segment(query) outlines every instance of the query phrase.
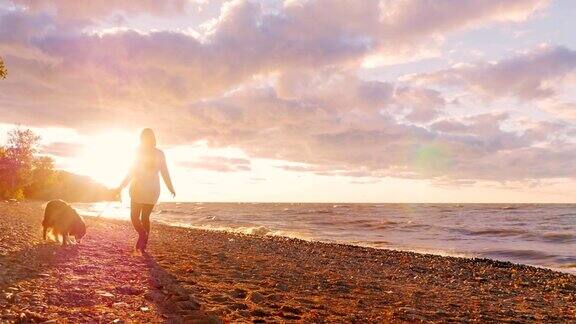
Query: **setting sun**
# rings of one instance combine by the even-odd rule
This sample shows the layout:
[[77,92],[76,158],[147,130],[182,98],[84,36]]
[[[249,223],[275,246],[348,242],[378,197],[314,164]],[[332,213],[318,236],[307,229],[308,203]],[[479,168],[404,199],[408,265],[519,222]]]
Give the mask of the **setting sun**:
[[135,151],[137,144],[137,136],[126,132],[113,130],[88,137],[77,157],[70,164],[70,170],[84,175],[89,175],[95,180],[107,186],[112,187],[117,186],[126,174],[133,161]]

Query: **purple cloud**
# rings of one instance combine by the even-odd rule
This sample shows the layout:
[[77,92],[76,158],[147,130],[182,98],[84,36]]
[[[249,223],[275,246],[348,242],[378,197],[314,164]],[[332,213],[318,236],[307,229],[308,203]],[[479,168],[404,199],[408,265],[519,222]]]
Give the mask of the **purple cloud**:
[[431,73],[416,75],[413,80],[429,85],[439,84],[462,88],[479,94],[488,98],[497,98],[509,96],[528,101],[538,98],[548,98],[557,94],[557,88],[563,79],[576,69],[576,51],[563,47],[544,47],[528,53],[520,55],[494,63],[484,62],[457,66],[452,68]]
[[[468,116],[452,116],[449,111],[445,92],[431,87],[449,85],[491,98],[512,96],[525,100],[554,96],[555,84],[573,71],[576,60],[573,50],[561,47],[542,49],[495,63],[478,63],[416,76],[413,80],[422,82],[370,81],[358,78],[358,68],[367,55],[380,54],[386,58],[396,52],[411,53],[456,31],[496,23],[523,21],[545,6],[549,1],[528,0],[344,1],[291,1],[269,11],[256,1],[230,1],[200,36],[178,31],[148,31],[118,30],[113,32],[87,33],[85,26],[100,27],[91,18],[107,18],[118,11],[128,15],[171,15],[180,9],[183,1],[124,1],[93,4],[54,0],[42,3],[17,1],[30,6],[30,10],[0,13],[0,45],[11,73],[0,89],[0,110],[2,122],[70,127],[83,131],[105,127],[138,128],[142,125],[154,125],[160,136],[169,144],[184,144],[205,139],[211,147],[239,147],[251,157],[283,160],[307,164],[297,171],[329,175],[458,179],[464,183],[470,179],[521,179],[569,176],[576,159],[568,144],[548,134],[563,134],[568,126],[540,122],[513,130],[505,127],[509,114],[469,112]],[[207,158],[184,162],[180,166],[224,172],[251,171],[249,159]],[[84,20],[75,26],[75,18]]]

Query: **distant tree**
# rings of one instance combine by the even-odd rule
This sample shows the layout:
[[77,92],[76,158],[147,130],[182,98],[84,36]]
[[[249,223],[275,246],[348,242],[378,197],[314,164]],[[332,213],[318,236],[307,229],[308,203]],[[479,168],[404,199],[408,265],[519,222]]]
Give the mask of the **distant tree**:
[[68,201],[87,202],[107,200],[115,200],[117,196],[115,192],[96,182],[89,177],[77,175],[72,173],[60,170],[57,169],[53,185],[49,187],[49,192],[39,197],[32,197],[30,198],[47,199],[59,198]]
[[6,147],[0,147],[0,198],[11,198],[17,196],[16,193],[15,185],[17,181],[16,177],[17,171],[17,167],[15,162],[10,156]]
[[2,58],[0,56],[0,78],[5,79],[8,73],[4,62]]
[[0,150],[0,196],[4,198],[24,199],[24,188],[30,185],[32,181],[33,170],[36,162],[35,154],[37,151],[38,142],[40,138],[29,129],[24,129],[16,128],[8,133],[8,138],[7,145]]
[[86,201],[115,200],[115,192],[87,177],[55,169],[53,158],[38,155],[39,137],[32,130],[17,128],[8,133],[8,140],[5,146],[0,146],[0,198],[21,200],[27,198],[46,200],[59,198],[69,201]]
[[35,158],[33,164],[30,184],[24,188],[24,194],[26,198],[33,198],[42,199],[51,196],[58,179],[58,174],[54,169],[54,162],[52,158],[45,156],[40,156]]
[[39,136],[35,134],[31,129],[27,129],[16,128],[8,132],[7,151],[10,154],[23,165],[29,166],[31,167],[36,155],[34,154],[38,152],[38,146],[40,138]]

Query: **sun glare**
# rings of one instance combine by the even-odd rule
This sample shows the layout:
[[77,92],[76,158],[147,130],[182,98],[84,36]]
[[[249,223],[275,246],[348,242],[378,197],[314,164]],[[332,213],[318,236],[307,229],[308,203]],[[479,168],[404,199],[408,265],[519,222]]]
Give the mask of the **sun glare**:
[[73,167],[74,171],[81,174],[88,175],[96,181],[110,187],[117,186],[123,178],[128,170],[132,161],[135,148],[138,142],[136,137],[132,134],[120,131],[113,131],[93,136],[87,139],[82,152],[74,163]]

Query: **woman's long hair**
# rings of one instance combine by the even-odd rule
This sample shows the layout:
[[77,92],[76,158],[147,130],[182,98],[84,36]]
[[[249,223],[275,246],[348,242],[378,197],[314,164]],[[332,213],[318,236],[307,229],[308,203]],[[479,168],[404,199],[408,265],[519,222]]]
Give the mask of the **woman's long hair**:
[[149,128],[146,128],[142,130],[140,137],[140,143],[138,153],[138,159],[140,166],[146,169],[151,169],[155,167],[157,162],[153,153],[156,147],[156,138],[153,130]]
[[152,129],[150,128],[146,128],[142,130],[140,137],[140,148],[143,149],[151,149],[156,148],[156,138],[154,133]]

